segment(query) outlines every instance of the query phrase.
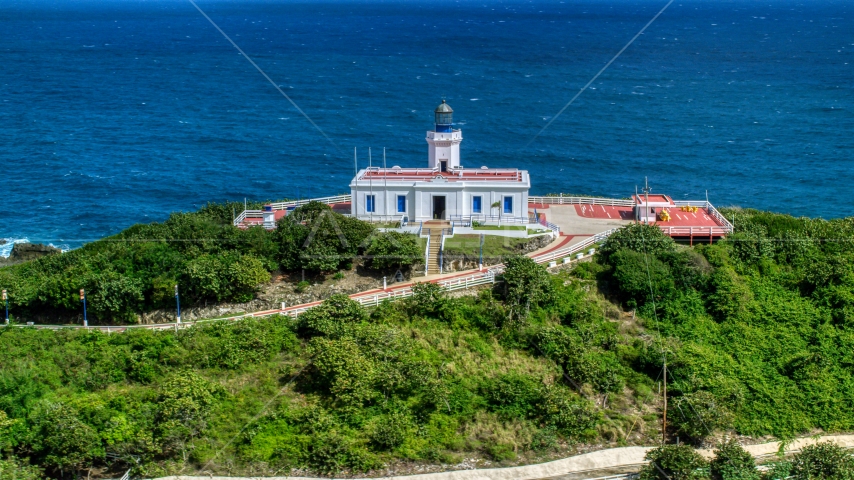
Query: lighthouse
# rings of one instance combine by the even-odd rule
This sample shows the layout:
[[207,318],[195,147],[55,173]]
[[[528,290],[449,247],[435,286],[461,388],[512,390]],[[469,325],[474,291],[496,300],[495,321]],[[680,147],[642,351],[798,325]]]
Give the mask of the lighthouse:
[[444,100],[434,111],[434,128],[426,132],[428,147],[428,168],[394,166],[390,168],[370,166],[357,172],[350,184],[352,203],[351,216],[370,221],[399,221],[403,224],[415,221],[447,220],[465,223],[497,221],[524,224],[528,222],[528,193],[530,186],[530,178],[527,171],[513,168],[463,168],[460,163],[461,130],[453,128],[453,110]]
[[434,111],[434,130],[427,131],[426,138],[428,145],[428,162],[430,168],[437,169],[441,172],[448,172],[454,169],[460,168],[460,144],[462,140],[461,129],[453,129],[453,110],[444,100]]

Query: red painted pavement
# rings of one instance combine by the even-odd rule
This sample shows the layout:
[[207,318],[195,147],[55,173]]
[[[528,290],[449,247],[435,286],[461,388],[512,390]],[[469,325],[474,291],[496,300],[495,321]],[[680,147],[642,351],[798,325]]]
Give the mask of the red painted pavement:
[[579,216],[587,218],[595,218],[621,220],[630,220],[634,219],[633,207],[621,206],[585,205],[574,205],[576,211]]
[[[700,209],[696,212],[683,212],[677,207],[672,207],[668,209],[672,220],[666,222],[658,220],[657,224],[662,227],[718,227],[723,225],[713,217],[704,209]],[[581,205],[574,205],[578,215],[587,218],[630,220],[634,220],[633,208],[621,206]]]

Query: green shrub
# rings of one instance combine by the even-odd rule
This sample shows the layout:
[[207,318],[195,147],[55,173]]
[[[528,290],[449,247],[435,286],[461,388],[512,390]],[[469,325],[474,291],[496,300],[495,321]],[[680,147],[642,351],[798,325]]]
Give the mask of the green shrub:
[[299,282],[298,282],[294,289],[296,293],[303,293],[311,286],[310,282],[304,280]]
[[360,304],[343,294],[336,294],[331,296],[318,306],[310,309],[299,315],[298,324],[301,332],[306,336],[327,335],[339,335],[346,329],[347,325],[363,321],[366,317],[366,312]]
[[614,267],[613,274],[622,297],[630,306],[640,306],[653,301],[660,301],[673,294],[675,287],[675,282],[669,267],[663,262],[654,256],[626,249],[621,249],[610,255],[609,260]]
[[729,409],[711,393],[706,391],[698,391],[680,396],[672,400],[673,410],[678,413],[672,417],[672,425],[677,428],[679,433],[690,438],[701,439],[713,434],[718,429],[728,429],[732,423],[732,415]]
[[33,413],[30,419],[32,437],[30,441],[37,464],[53,470],[72,472],[78,472],[83,470],[94,461],[104,458],[105,453],[98,434],[93,428],[81,421],[76,410],[66,404],[46,401],[41,403]]
[[752,455],[745,450],[734,438],[718,444],[714,452],[716,457],[710,462],[710,471],[712,480],[760,480],[760,475],[756,468],[755,462]]
[[563,386],[549,386],[545,391],[540,414],[545,424],[555,427],[560,433],[567,437],[578,439],[591,434],[590,430],[594,427],[599,417],[593,405],[587,400]]
[[621,228],[609,236],[600,248],[598,253],[604,263],[611,264],[610,259],[611,255],[621,250],[626,250],[649,255],[653,257],[673,252],[675,248],[675,242],[656,225],[637,223],[633,223]]
[[793,458],[791,472],[795,479],[800,480],[849,480],[854,479],[854,460],[848,451],[834,443],[828,441],[805,447]]
[[409,414],[397,410],[385,415],[375,417],[375,422],[369,434],[371,441],[383,449],[393,449],[402,445],[407,439],[411,437],[416,428],[415,423]]
[[378,270],[386,270],[392,268],[400,268],[423,260],[423,252],[418,241],[418,236],[411,234],[392,231],[375,234],[372,238],[364,254],[370,259],[369,267]]
[[640,469],[639,480],[698,480],[708,478],[704,469],[708,463],[688,445],[681,445],[663,445],[647,452],[645,459],[651,462]]
[[543,401],[543,393],[544,387],[541,380],[527,375],[510,373],[500,376],[487,383],[484,389],[484,395],[491,409],[505,419],[524,419],[534,417]]
[[505,270],[502,276],[504,283],[504,296],[510,311],[510,318],[525,318],[531,310],[552,300],[553,290],[550,276],[543,266],[539,265],[530,258],[525,256],[513,256],[504,259]]

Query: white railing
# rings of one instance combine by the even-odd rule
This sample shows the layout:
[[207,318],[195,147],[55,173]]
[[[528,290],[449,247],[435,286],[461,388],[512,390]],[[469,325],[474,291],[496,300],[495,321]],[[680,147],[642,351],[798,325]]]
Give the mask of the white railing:
[[[732,233],[734,227],[709,201],[673,201],[675,207],[681,207],[686,206],[697,207],[703,209],[711,216],[716,219],[721,226],[719,228],[723,230],[723,234]],[[714,230],[716,235],[722,234],[720,230]],[[697,228],[701,228],[707,230],[708,227],[694,227]]]
[[[286,210],[290,208],[294,208],[305,205],[312,202],[316,202],[328,204],[342,203],[351,201],[351,194],[334,196],[283,202],[267,204],[271,206],[273,211],[282,210]],[[238,226],[248,219],[257,218],[262,218],[263,214],[263,210],[249,210],[245,210],[234,219],[233,225]]]
[[706,207],[708,212],[721,223],[723,224],[728,233],[732,233],[734,231],[734,227],[710,202],[706,202]]
[[546,263],[570,256],[578,253],[591,246],[604,240],[613,233],[620,229],[618,228],[615,228],[599,233],[588,238],[576,244],[538,255],[533,256],[532,259],[538,263]]
[[[236,321],[248,318],[261,318],[276,315],[289,315],[295,317],[304,312],[321,304],[322,300],[305,304],[272,310],[255,312],[221,318],[201,320],[194,322],[117,326],[99,326],[85,327],[77,325],[39,325],[34,327],[48,329],[79,329],[98,330],[108,333],[122,333],[129,329],[140,328],[156,330],[175,330],[187,328],[197,324],[202,324],[217,321]],[[497,278],[504,270],[504,264],[490,266],[487,270],[472,272],[436,282],[446,290],[451,291],[469,288],[474,286],[498,282]],[[384,290],[379,292],[375,291],[352,295],[350,298],[364,306],[379,305],[381,301],[406,298],[412,295],[412,286],[406,286],[401,288]],[[578,244],[547,253],[530,257],[537,263],[547,263],[555,259],[570,256],[605,238],[618,229],[612,229],[589,238]],[[425,276],[429,263],[429,235],[425,253]],[[25,325],[14,325],[19,328]]]
[[274,210],[284,210],[289,208],[302,206],[312,202],[317,202],[327,204],[331,204],[349,202],[351,201],[351,194],[344,194],[342,195],[316,198],[274,203],[270,204]]
[[372,215],[368,214],[367,217],[362,216],[361,220],[369,222],[400,222],[402,225],[402,221],[405,215],[395,214],[386,215],[378,214],[374,214]]
[[[217,321],[235,321],[248,318],[261,318],[276,315],[285,315],[296,316],[321,304],[322,300],[305,304],[272,310],[255,312],[223,318],[201,320],[194,322],[117,326],[101,326],[85,327],[77,325],[39,325],[34,328],[55,329],[77,329],[98,330],[108,333],[119,333],[135,328],[143,328],[155,330],[175,330],[188,328],[194,325]],[[451,291],[468,288],[498,281],[496,277],[504,272],[504,264],[490,266],[486,271],[478,271],[464,274],[436,282],[446,290]],[[536,263],[547,263],[580,252],[591,245],[603,240],[618,229],[616,228],[595,235],[575,245],[531,257]],[[412,285],[401,288],[367,292],[353,295],[349,297],[364,306],[379,305],[380,301],[402,299],[412,295]],[[425,251],[425,276],[429,265],[429,235]],[[13,325],[17,327],[26,327],[23,325]]]
[[612,206],[635,206],[635,202],[630,199],[615,199],[605,198],[585,197],[563,196],[528,196],[528,204],[567,204],[567,205],[582,204]]
[[430,239],[429,230],[428,228],[427,243],[426,241],[425,255],[425,259],[424,276],[428,275],[429,271],[429,259]]
[[725,227],[676,227],[672,227],[661,224],[657,224],[662,231],[670,236],[719,236],[727,234],[731,232]]

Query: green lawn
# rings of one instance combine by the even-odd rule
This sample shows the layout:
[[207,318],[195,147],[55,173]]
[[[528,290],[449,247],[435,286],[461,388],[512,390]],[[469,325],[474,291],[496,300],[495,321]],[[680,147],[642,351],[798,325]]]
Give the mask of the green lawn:
[[[486,257],[493,257],[515,253],[517,247],[528,242],[528,238],[515,238],[492,235],[484,235],[483,255]],[[445,253],[451,255],[457,255],[464,254],[468,256],[478,256],[480,253],[480,235],[456,235],[445,240]]]

